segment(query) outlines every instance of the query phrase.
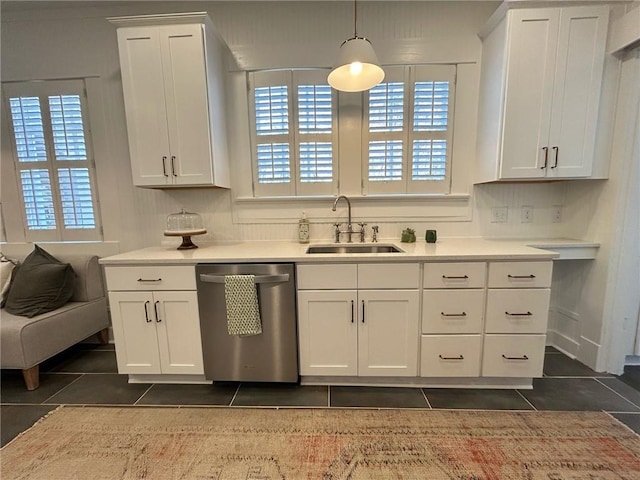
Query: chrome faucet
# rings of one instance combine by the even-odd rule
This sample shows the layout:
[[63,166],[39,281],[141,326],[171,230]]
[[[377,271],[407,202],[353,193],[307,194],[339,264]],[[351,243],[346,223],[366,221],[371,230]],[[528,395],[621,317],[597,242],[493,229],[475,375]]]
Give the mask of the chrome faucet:
[[339,238],[340,233],[346,233],[348,236],[348,243],[353,243],[352,239],[352,235],[355,233],[352,228],[351,205],[350,201],[347,196],[343,195],[339,195],[336,199],[333,205],[332,211],[336,211],[337,204],[340,199],[344,199],[347,203],[348,207],[348,217],[347,230],[343,232],[339,231],[339,226],[337,226],[336,231],[336,243],[339,243],[340,236]]

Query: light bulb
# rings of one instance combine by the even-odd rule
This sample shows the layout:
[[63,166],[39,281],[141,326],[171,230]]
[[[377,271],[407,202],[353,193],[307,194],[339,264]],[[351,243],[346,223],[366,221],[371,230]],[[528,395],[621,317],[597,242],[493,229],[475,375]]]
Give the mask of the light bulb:
[[362,63],[358,61],[357,61],[350,63],[350,73],[353,75],[358,75],[362,73],[363,67]]

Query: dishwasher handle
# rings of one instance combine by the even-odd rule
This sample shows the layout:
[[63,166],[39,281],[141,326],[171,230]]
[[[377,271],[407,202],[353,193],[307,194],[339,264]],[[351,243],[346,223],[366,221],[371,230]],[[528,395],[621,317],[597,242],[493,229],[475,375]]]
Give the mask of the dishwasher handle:
[[[254,278],[254,283],[257,284],[280,283],[288,282],[290,277],[288,273],[286,274],[262,275],[256,275]],[[220,275],[200,274],[200,281],[208,283],[223,284],[225,283],[225,275]]]

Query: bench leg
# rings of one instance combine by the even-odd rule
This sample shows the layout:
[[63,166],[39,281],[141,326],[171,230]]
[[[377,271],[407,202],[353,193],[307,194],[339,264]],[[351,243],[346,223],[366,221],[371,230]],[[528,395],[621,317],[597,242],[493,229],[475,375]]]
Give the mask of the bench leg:
[[97,333],[98,339],[101,344],[107,344],[109,343],[109,339],[108,328],[103,329]]
[[39,386],[39,365],[26,369],[22,370],[23,377],[28,391],[36,390]]

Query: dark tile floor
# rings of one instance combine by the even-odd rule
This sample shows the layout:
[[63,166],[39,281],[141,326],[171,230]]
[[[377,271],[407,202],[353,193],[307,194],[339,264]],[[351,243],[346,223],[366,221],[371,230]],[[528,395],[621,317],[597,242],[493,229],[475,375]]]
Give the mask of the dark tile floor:
[[552,348],[547,348],[543,378],[534,380],[534,388],[529,390],[458,389],[322,386],[223,383],[211,385],[128,384],[126,375],[118,375],[113,345],[93,345],[83,344],[68,350],[41,365],[41,385],[36,391],[26,391],[19,371],[3,370],[0,375],[0,422],[1,444],[4,445],[43,416],[60,405],[130,405],[134,406],[275,407],[471,409],[476,410],[532,410],[607,411],[640,434],[640,367],[628,367],[620,377],[598,373]]

